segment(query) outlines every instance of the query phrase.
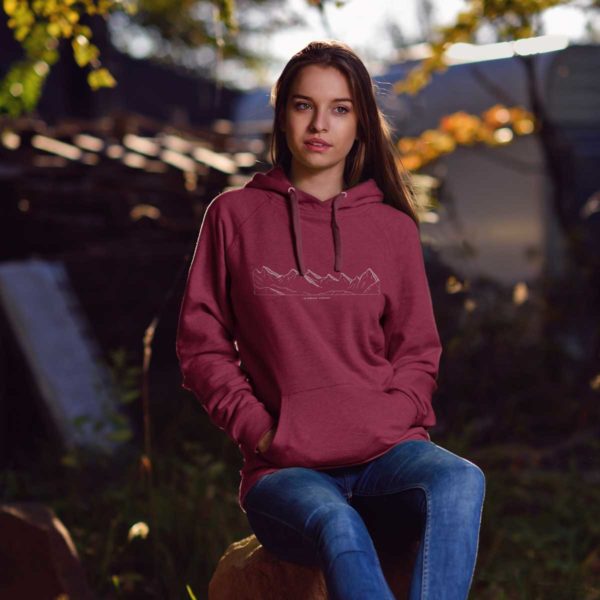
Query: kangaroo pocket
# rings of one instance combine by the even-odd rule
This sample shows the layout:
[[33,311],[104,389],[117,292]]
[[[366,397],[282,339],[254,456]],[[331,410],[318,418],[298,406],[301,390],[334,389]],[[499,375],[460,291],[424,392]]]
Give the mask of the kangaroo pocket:
[[401,394],[393,394],[353,384],[339,384],[295,392],[282,396],[278,425],[271,444],[263,456],[268,461],[281,466],[331,467],[354,464],[366,461],[384,452],[402,439],[413,424],[416,411],[409,399]]

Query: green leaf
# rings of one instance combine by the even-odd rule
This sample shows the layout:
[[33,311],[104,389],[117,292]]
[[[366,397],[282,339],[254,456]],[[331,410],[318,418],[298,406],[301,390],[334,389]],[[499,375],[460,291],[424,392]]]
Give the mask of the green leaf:
[[87,415],[80,415],[72,419],[72,422],[74,426],[79,427],[83,425],[91,420],[89,416]]
[[108,434],[107,437],[109,440],[117,442],[126,442],[132,439],[132,434],[131,430],[127,429],[119,429]]
[[140,394],[139,390],[131,390],[121,394],[121,402],[125,404],[128,404],[133,402],[140,397],[141,394]]

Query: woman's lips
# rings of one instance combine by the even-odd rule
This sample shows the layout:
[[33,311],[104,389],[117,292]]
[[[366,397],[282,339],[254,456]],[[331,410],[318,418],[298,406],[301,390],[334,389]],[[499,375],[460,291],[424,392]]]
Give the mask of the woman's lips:
[[328,150],[331,146],[329,145],[313,143],[309,142],[305,142],[304,144],[306,148],[312,151],[319,152],[324,152]]

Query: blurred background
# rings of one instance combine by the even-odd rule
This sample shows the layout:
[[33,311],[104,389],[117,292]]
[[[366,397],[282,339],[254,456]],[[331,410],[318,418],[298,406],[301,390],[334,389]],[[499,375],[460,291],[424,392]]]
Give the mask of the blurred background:
[[269,168],[270,87],[291,55],[314,39],[333,38],[349,43],[367,64],[405,166],[411,173],[417,191],[426,265],[444,351],[434,405],[439,423],[429,432],[436,443],[480,465],[488,480],[472,599],[600,599],[600,117],[600,1],[455,0],[96,0],[4,1],[0,11],[0,493],[0,598],[204,598],[220,557],[232,543],[253,533],[236,501],[242,457],[236,445],[214,426],[193,396],[183,389],[174,346],[180,300],[204,209],[215,195]]

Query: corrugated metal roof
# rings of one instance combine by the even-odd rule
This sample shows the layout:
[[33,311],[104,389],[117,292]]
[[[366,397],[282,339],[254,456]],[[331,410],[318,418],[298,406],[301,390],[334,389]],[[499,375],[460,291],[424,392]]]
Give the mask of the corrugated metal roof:
[[600,47],[591,45],[570,47],[554,56],[545,83],[545,96],[547,100],[547,108],[552,119],[563,125],[600,124]]

